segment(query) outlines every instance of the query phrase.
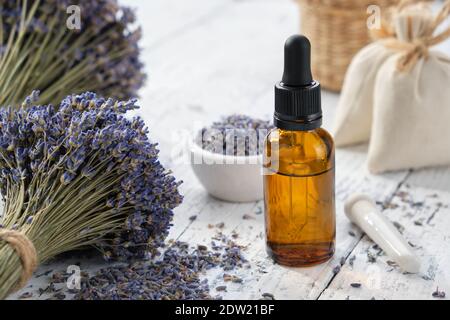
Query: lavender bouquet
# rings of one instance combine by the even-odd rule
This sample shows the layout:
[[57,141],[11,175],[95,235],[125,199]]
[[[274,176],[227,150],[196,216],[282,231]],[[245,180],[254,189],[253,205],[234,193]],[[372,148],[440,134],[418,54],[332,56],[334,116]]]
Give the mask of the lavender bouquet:
[[[88,90],[94,91],[103,96],[124,99],[135,97],[145,78],[139,58],[138,41],[141,35],[140,29],[133,27],[135,20],[134,14],[129,8],[119,6],[116,0],[78,0],[73,7],[70,0],[1,0],[0,5],[0,106],[12,104],[19,105],[32,90],[37,89],[41,90],[40,103],[51,103],[56,104],[69,94],[84,92]],[[70,8],[78,8],[72,12]]]
[[158,162],[157,145],[149,142],[145,125],[140,118],[127,119],[124,115],[129,111],[137,108],[135,100],[121,101],[99,98],[94,93],[67,96],[56,109],[50,105],[34,105],[33,101],[39,98],[35,91],[19,108],[4,108],[0,110],[0,190],[6,207],[0,221],[0,298],[4,298],[15,289],[25,284],[38,263],[42,263],[63,252],[89,246],[96,246],[107,259],[122,259],[141,258],[155,254],[167,235],[173,215],[173,209],[183,201],[178,191],[179,182]]

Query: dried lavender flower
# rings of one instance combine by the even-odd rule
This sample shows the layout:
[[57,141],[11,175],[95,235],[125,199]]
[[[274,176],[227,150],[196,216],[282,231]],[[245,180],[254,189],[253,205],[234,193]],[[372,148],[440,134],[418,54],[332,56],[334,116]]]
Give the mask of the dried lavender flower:
[[33,294],[29,292],[27,292],[23,293],[22,295],[20,295],[18,299],[22,300],[23,299],[28,299],[33,297]]
[[242,156],[258,155],[262,153],[264,139],[267,134],[273,127],[270,122],[252,118],[244,115],[235,114],[223,118],[222,121],[214,122],[210,127],[201,129],[197,137],[197,142],[204,149],[211,152],[227,155]]
[[[66,95],[91,90],[105,97],[114,97],[120,99],[128,99],[136,96],[138,90],[144,83],[143,65],[139,59],[140,50],[138,44],[141,34],[141,29],[134,27],[135,17],[133,12],[130,8],[118,5],[117,0],[79,0],[74,3],[68,0],[38,0],[30,1],[2,0],[0,7],[0,27],[2,36],[0,38],[0,74],[0,105],[18,105],[34,88],[42,91],[40,103],[59,103]],[[69,28],[67,22],[73,22],[72,16],[68,13],[68,8],[75,4],[79,10],[79,16],[73,19],[81,23]]]
[[352,266],[354,265],[354,261],[356,260],[356,256],[354,255],[352,255],[349,259],[349,265]]
[[269,293],[263,293],[262,296],[264,300],[275,300],[275,298],[273,294]]
[[216,287],[216,291],[220,291],[218,292],[222,291],[226,291],[227,287],[223,285],[224,286],[220,286]]
[[368,251],[367,252],[367,261],[370,263],[375,263],[377,260],[376,254],[375,256],[372,252]]
[[335,275],[337,274],[341,271],[341,267],[342,266],[338,265],[334,267],[332,271],[334,275],[335,273]]
[[[215,251],[211,251],[204,245],[198,245],[196,249],[192,249],[187,242],[174,241],[158,260],[143,262],[134,262],[103,268],[94,275],[84,275],[81,282],[81,289],[75,292],[73,299],[92,300],[175,300],[222,299],[221,295],[212,297],[207,279],[200,279],[206,271],[230,264],[226,261],[230,258],[226,251],[237,247],[240,251],[240,246],[233,242],[225,235],[221,235],[221,240]],[[224,275],[224,282],[242,283],[242,279],[236,276]],[[69,274],[66,273],[61,282],[59,275],[53,283],[65,282]],[[216,291],[226,291],[226,286],[222,285],[216,287]],[[238,263],[234,263],[233,271],[242,266]]]
[[432,297],[439,298],[445,298],[446,295],[444,291],[440,291],[439,288],[438,286],[436,289],[437,290],[432,293]]
[[119,266],[112,266],[102,269],[94,275],[85,277],[81,282],[81,290],[75,293],[73,299],[82,300],[183,300],[212,299],[207,280],[200,280],[199,273],[217,265],[216,259],[211,252],[203,252],[199,251],[189,252],[184,243],[177,242],[165,252],[161,260],[145,262],[140,261]]
[[[121,101],[99,98],[93,93],[87,93],[65,97],[57,109],[49,105],[32,105],[28,99],[20,109],[8,108],[0,109],[0,190],[5,203],[5,211],[0,220],[5,229],[14,229],[26,235],[36,248],[38,261],[42,263],[60,253],[88,246],[95,246],[104,253],[106,259],[144,258],[158,253],[157,249],[163,245],[173,218],[173,209],[183,201],[178,191],[179,182],[158,162],[157,144],[151,143],[147,135],[148,131],[142,119],[138,117],[129,120],[125,115],[128,111],[138,108],[135,100]],[[16,284],[21,274],[21,264],[19,258],[10,245],[3,240],[0,244],[0,265],[9,267],[0,276],[0,298],[4,298]]]

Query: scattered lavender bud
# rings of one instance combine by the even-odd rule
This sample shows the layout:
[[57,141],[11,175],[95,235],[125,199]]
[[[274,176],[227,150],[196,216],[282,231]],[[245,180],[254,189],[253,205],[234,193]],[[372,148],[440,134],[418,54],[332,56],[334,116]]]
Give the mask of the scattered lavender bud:
[[19,296],[19,299],[28,299],[33,297],[33,294],[30,292],[26,292],[22,294]]
[[275,300],[275,298],[273,294],[269,293],[264,293],[263,292],[262,297],[269,300]]
[[243,282],[242,278],[239,277],[234,275],[226,274],[226,272],[223,276],[224,281],[226,282],[230,282],[230,281],[234,283],[241,283]]
[[193,222],[194,221],[198,218],[196,217],[198,216],[194,215],[190,217],[189,216],[189,220]]
[[399,206],[398,205],[394,203],[388,202],[377,201],[376,203],[381,206],[383,210],[390,209],[397,209]]
[[341,267],[339,264],[337,267],[336,265],[333,269],[333,274],[338,274],[340,272],[341,268]]
[[435,290],[432,294],[433,297],[438,298],[445,298],[446,295],[444,291],[440,291],[438,287],[437,286],[436,291]]
[[238,277],[234,277],[232,280],[233,283],[242,283],[243,281],[243,279]]
[[424,202],[415,202],[410,205],[413,207],[419,207],[419,208],[424,206]]
[[357,236],[356,235],[354,231],[353,230],[349,230],[351,231],[348,231],[348,234],[353,237]]
[[394,261],[389,260],[386,262],[389,266],[393,267],[397,267],[399,265]]
[[216,228],[223,229],[225,227],[225,223],[223,222],[216,224]]
[[361,287],[361,283],[351,283],[351,285],[350,283],[351,287],[356,288],[360,288]]
[[52,279],[52,283],[64,283],[66,280],[65,274],[64,276],[63,274],[59,272],[55,272],[54,274],[53,272]]
[[[82,272],[81,289],[67,292],[74,294],[73,299],[80,300],[190,300],[221,299],[221,296],[211,296],[208,281],[199,277],[205,272],[213,268],[220,268],[230,270],[236,270],[244,266],[245,259],[242,255],[240,246],[221,233],[215,237],[220,239],[216,242],[217,251],[210,251],[204,246],[199,246],[191,251],[188,243],[179,241],[172,241],[170,245],[161,255],[161,259],[149,261],[139,261],[103,268],[92,276]],[[224,282],[242,283],[242,279],[237,276],[224,273]],[[69,275],[65,273],[59,273],[56,281],[65,281]],[[226,286],[217,286],[216,291],[222,292],[226,291]]]
[[229,274],[225,273],[224,272],[223,277],[224,281],[226,282],[231,281],[233,276]]
[[394,220],[393,224],[401,234],[403,233],[404,229],[404,228],[399,222],[395,221]]
[[410,196],[408,192],[404,191],[398,191],[396,194],[396,196],[400,198],[402,201],[406,201]]
[[47,287],[43,288],[39,288],[38,290],[39,294],[39,296],[43,296],[41,295],[49,293],[54,293],[55,291],[55,287],[54,283],[50,283]]
[[367,256],[369,264],[370,263],[375,263],[377,260],[376,256],[371,252],[369,251],[367,251]]
[[54,294],[53,298],[55,298],[57,300],[63,300],[67,297],[66,296],[64,293],[60,292],[59,292],[55,294]]
[[255,217],[248,214],[244,214],[243,217],[244,220],[248,220],[255,219]]
[[352,255],[349,260],[349,265],[352,266],[353,266],[355,259],[356,261],[356,256],[354,255]]

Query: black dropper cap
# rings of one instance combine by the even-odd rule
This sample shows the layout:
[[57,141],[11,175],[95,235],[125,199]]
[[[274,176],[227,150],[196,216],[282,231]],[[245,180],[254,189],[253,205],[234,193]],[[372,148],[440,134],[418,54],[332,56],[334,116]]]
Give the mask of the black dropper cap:
[[275,85],[275,108],[274,123],[277,128],[288,130],[312,130],[321,126],[322,122],[321,95],[321,91],[319,82],[313,80],[311,72],[311,44],[305,36],[295,35],[287,39],[285,46],[285,60],[283,80]]

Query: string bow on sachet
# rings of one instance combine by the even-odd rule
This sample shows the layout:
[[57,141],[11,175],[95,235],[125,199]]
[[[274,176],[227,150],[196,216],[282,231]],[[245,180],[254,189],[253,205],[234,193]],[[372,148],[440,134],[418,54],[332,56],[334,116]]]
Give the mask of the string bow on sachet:
[[[435,35],[438,28],[450,15],[450,0],[447,0],[438,14],[434,19],[432,19],[421,37],[416,37],[410,36],[410,41],[405,41],[399,38],[394,29],[391,25],[382,24],[381,29],[372,31],[372,37],[377,40],[380,40],[383,45],[388,48],[403,53],[399,59],[397,65],[397,70],[403,72],[408,72],[415,66],[418,60],[422,58],[427,59],[429,54],[429,48],[438,44],[444,41],[450,37],[450,27],[447,28]],[[403,0],[398,6],[394,15],[401,13],[404,9],[413,4],[418,4],[417,1],[409,0]],[[408,27],[410,32],[413,16],[408,17]],[[420,3],[425,4],[426,2],[418,2]]]

